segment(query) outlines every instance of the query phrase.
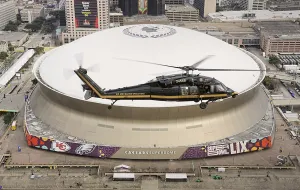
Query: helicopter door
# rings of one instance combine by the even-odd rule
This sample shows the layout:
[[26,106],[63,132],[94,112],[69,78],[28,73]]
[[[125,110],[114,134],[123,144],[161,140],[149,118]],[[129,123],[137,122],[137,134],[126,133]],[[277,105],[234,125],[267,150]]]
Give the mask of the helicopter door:
[[181,95],[188,95],[189,92],[188,87],[180,87],[181,91]]
[[199,94],[198,89],[198,87],[196,86],[190,86],[189,89],[189,94],[192,95],[198,95]]
[[215,93],[215,85],[210,85],[210,93],[213,93],[211,94]]

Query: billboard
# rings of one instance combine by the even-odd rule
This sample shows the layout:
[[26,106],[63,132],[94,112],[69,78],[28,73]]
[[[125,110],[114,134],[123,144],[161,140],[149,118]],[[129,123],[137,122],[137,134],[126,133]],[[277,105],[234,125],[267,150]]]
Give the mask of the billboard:
[[75,24],[76,28],[98,28],[98,21],[97,0],[74,0],[75,21]]
[[139,14],[147,14],[148,10],[148,0],[138,0],[138,10]]

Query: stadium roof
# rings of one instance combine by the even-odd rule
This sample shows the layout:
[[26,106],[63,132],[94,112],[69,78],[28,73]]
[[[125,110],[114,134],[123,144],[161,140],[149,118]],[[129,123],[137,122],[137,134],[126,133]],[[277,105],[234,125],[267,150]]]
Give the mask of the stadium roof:
[[[88,72],[89,75],[101,88],[112,89],[145,83],[146,82],[162,74],[171,72],[180,73],[181,71],[167,67],[163,67],[137,62],[117,59],[120,58],[138,60],[176,66],[182,66],[191,65],[209,55],[215,55],[198,67],[204,68],[245,69],[260,69],[256,61],[237,47],[230,45],[223,41],[200,32],[178,27],[159,25],[130,25],[101,31],[79,39],[69,44],[57,48],[47,53],[37,61],[35,67],[44,83],[59,92],[83,100],[84,94],[81,86],[82,82],[75,74],[70,78],[67,79],[64,74],[65,70],[74,70],[79,67],[74,56],[79,53],[84,53],[84,60],[83,67],[88,67],[92,65],[97,64],[100,68],[98,72]],[[235,91],[242,92],[248,89],[257,83],[260,78],[260,72],[210,72],[201,72],[202,75],[213,77],[221,81],[227,86]],[[151,107],[169,107],[191,105],[195,105],[195,102],[172,102],[150,101],[141,100],[139,101],[118,101],[118,106]],[[111,104],[110,100],[92,98],[88,101],[95,101],[106,104]]]

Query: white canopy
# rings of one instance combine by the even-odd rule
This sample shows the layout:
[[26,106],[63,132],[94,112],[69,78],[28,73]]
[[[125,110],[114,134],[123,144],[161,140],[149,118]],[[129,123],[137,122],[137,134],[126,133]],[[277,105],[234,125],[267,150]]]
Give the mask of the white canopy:
[[31,49],[27,51],[9,68],[0,78],[0,88],[4,87],[15,75],[27,62],[34,54],[34,50],[32,49]]
[[185,173],[166,173],[166,179],[187,179],[187,174]]
[[135,174],[133,173],[114,173],[113,175],[113,179],[135,179]]

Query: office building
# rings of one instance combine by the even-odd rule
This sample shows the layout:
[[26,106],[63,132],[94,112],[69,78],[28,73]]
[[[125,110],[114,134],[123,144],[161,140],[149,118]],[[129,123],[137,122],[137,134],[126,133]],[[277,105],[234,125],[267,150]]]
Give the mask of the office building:
[[218,5],[220,7],[226,7],[228,11],[229,10],[264,10],[266,9],[266,5],[268,0],[216,0],[216,5]]
[[15,4],[13,0],[0,0],[0,29],[3,29],[8,22],[11,21],[15,22],[16,21]]
[[273,54],[284,53],[299,53],[300,51],[300,35],[299,33],[300,29],[300,25],[295,22],[261,22],[256,24],[255,29],[259,34],[260,36],[260,44],[261,48],[265,51],[266,56]]
[[212,22],[247,22],[252,21],[250,22],[265,21],[286,21],[298,19],[300,14],[300,10],[294,11],[280,11],[260,10],[252,10],[250,11],[224,11],[213,13],[209,13],[207,17],[208,20]]
[[172,5],[182,5],[186,2],[183,0],[165,0],[165,4]]
[[79,0],[66,0],[65,8],[66,20],[66,30],[62,34],[62,43],[68,43],[87,35],[91,34],[97,31],[102,30],[109,28],[109,4],[108,0],[94,0],[86,2]]
[[164,15],[165,13],[165,0],[148,0],[148,15],[156,16],[159,15]]
[[45,16],[44,7],[45,6],[41,5],[35,4],[37,5],[30,5],[26,6],[20,10],[20,12],[21,18],[23,22],[27,22],[30,23],[38,17],[43,17]]
[[199,19],[199,10],[195,8],[189,4],[184,4],[186,5],[166,5],[165,15],[167,16],[171,23],[172,22],[191,21],[198,21]]
[[137,15],[138,13],[138,0],[119,0],[119,9],[120,7],[122,11],[124,16],[130,16]]
[[189,23],[182,23],[181,27],[187,28],[207,34],[215,37],[223,41],[235,46],[240,47],[245,47],[252,46],[259,47],[260,43],[260,38],[258,34],[253,28],[254,24],[252,23],[221,23],[201,22],[193,22]]
[[113,12],[115,13],[109,13],[110,23],[110,28],[122,26],[124,25],[124,17],[122,12],[116,13],[118,12]]
[[210,13],[215,13],[216,11],[216,0],[194,0],[193,5],[195,8],[199,9],[199,12],[200,16],[204,18],[205,17]]
[[300,10],[300,0],[285,0],[281,1],[274,1],[270,2],[270,4],[269,8],[276,11],[281,11],[296,10]]
[[12,32],[0,31],[0,41],[4,41],[11,44],[13,46],[18,47],[25,43],[27,40],[29,36],[28,33],[24,32]]
[[59,18],[60,26],[66,26],[66,17],[65,10],[61,11],[59,13]]
[[119,0],[109,0],[109,3],[110,11],[114,11],[118,6],[119,4]]
[[153,16],[149,15],[133,15],[135,16],[128,17],[124,17],[124,25],[144,24],[162,24],[166,25],[170,24],[170,22],[166,15]]

